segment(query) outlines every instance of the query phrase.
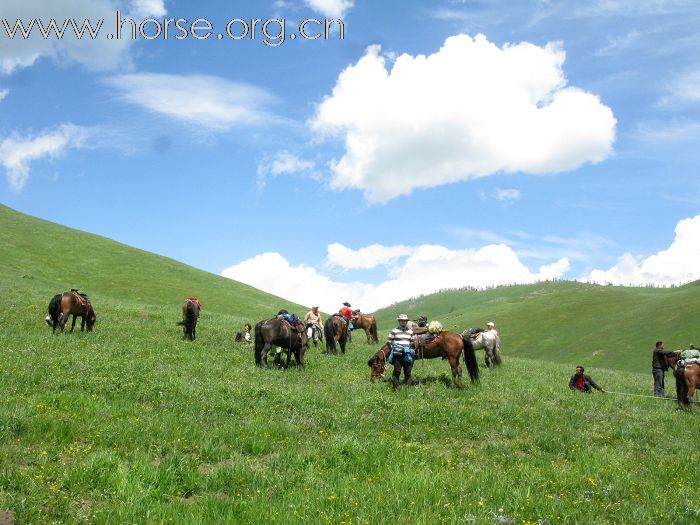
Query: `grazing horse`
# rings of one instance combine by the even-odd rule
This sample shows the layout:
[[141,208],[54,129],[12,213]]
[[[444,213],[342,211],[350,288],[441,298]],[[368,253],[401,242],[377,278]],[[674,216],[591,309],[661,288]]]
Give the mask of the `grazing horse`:
[[[87,331],[91,332],[96,321],[96,315],[89,299],[88,296],[74,289],[69,292],[64,292],[57,301],[58,296],[54,296],[49,305],[49,315],[53,324],[54,331],[56,326],[63,332],[71,314],[73,315],[73,319],[70,332],[74,331],[76,321],[77,317],[81,317],[81,332],[87,327]],[[54,323],[54,315],[56,315]]]
[[366,333],[368,344],[378,343],[377,323],[374,316],[361,313],[358,313],[352,317],[352,322],[355,328],[362,328]]
[[184,302],[182,306],[182,321],[180,321],[176,324],[183,326],[183,337],[192,341],[196,339],[196,324],[203,304],[195,297],[188,297]]
[[485,363],[488,368],[500,367],[502,364],[501,347],[500,338],[497,334],[491,331],[485,331],[474,333],[470,327],[462,333],[462,336],[470,338],[470,339],[475,350],[485,349]]
[[693,400],[696,390],[700,388],[700,364],[691,364],[684,367],[677,367],[678,354],[667,356],[667,361],[674,371],[674,375],[676,380],[676,385],[677,401],[680,407],[685,408],[689,408]]
[[[415,359],[430,359],[439,357],[448,360],[452,371],[452,387],[462,387],[462,369],[459,363],[460,355],[464,354],[464,360],[472,383],[477,383],[479,379],[479,371],[474,349],[470,340],[454,332],[443,331],[436,337],[417,336],[415,346]],[[386,344],[368,360],[368,365],[371,369],[370,379],[373,384],[378,378],[383,377],[390,352],[390,347]]]
[[326,349],[325,353],[337,354],[336,341],[339,345],[342,353],[345,353],[346,342],[348,341],[349,337],[348,323],[341,317],[337,315],[330,316],[324,324],[324,334],[326,345]]
[[[255,337],[254,356],[256,366],[267,367],[267,355],[273,345],[287,350],[286,368],[289,367],[292,352],[294,355],[297,365],[304,369],[304,354],[308,347],[308,337],[303,324],[292,325],[284,319],[275,318],[258,322],[255,326]],[[281,365],[281,349],[274,356],[274,366],[279,369]]]

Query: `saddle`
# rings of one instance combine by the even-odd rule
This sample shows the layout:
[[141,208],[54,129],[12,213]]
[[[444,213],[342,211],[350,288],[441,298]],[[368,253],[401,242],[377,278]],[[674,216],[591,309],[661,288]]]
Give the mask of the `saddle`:
[[71,293],[77,302],[82,306],[86,308],[88,308],[91,306],[89,298],[86,294],[82,293],[79,293],[77,289],[71,289]]

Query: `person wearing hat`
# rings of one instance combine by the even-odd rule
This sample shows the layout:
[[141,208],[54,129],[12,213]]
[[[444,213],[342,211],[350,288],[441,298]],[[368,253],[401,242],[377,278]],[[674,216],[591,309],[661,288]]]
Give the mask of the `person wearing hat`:
[[321,315],[318,310],[319,306],[312,306],[310,311],[305,315],[304,320],[305,325],[307,328],[307,335],[309,340],[313,340],[314,346],[315,348],[317,345],[317,341],[322,339],[322,320]]
[[390,331],[387,341],[387,344],[391,350],[389,361],[394,364],[394,371],[392,377],[393,390],[398,391],[401,371],[403,369],[406,384],[411,385],[416,383],[411,376],[414,358],[414,353],[411,344],[415,342],[415,337],[411,328],[408,327],[409,318],[406,314],[402,314],[397,317],[398,326]]
[[488,332],[492,332],[494,335],[498,335],[498,333],[496,329],[495,328],[495,324],[491,321],[487,323],[487,330]]
[[351,304],[347,302],[343,302],[343,307],[338,311],[343,317],[346,321],[348,328],[348,335],[350,338],[350,332],[353,328],[351,320],[353,313],[351,308]]

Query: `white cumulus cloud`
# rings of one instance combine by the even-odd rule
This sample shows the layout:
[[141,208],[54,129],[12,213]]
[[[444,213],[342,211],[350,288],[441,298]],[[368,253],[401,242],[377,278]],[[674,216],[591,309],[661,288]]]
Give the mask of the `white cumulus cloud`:
[[0,92],[0,101],[1,101],[5,98],[6,98],[9,93],[9,90],[7,89],[1,89]]
[[[108,39],[107,34],[114,33],[116,26],[116,12],[119,8],[123,18],[139,19],[154,16],[163,16],[166,12],[163,0],[135,0],[127,1],[105,0],[53,0],[49,2],[42,0],[2,0],[2,17],[6,22],[7,28],[0,24],[3,37],[0,41],[0,72],[7,74],[32,65],[41,57],[48,57],[61,62],[69,61],[78,63],[92,70],[110,70],[118,67],[123,68],[130,64],[128,54],[133,42],[130,38]],[[104,19],[96,39],[91,39],[86,28],[81,40],[76,36],[69,22],[61,39],[57,38],[54,33],[47,39],[43,38],[35,22],[27,39],[23,39],[16,21],[20,20],[27,31],[33,18],[40,19],[43,27],[48,28],[49,21],[52,17],[60,30],[64,22],[72,18],[79,32],[85,19],[89,20],[92,29],[97,30],[99,20]],[[12,40],[5,32],[12,31],[17,27]]]
[[668,249],[659,252],[646,258],[627,253],[620,257],[616,265],[607,270],[595,270],[580,280],[604,284],[627,285],[645,285],[650,284],[663,286],[686,283],[700,278],[700,215],[679,221],[675,229],[675,237]]
[[19,191],[23,188],[30,176],[30,163],[45,157],[56,158],[70,148],[80,148],[89,134],[86,129],[70,124],[64,124],[52,130],[46,131],[36,136],[30,137],[24,137],[17,135],[0,140],[0,163],[5,169],[10,186],[13,191]]
[[335,19],[344,17],[348,10],[354,6],[354,0],[305,0],[305,3],[314,10],[320,13],[325,17]]
[[119,99],[170,118],[193,124],[213,130],[228,130],[236,126],[252,126],[265,124],[274,119],[264,108],[275,99],[272,95],[263,90],[251,85],[229,81],[219,77],[200,75],[186,75],[143,73],[117,75],[107,80],[107,84],[117,92]]
[[361,266],[353,266],[351,262],[345,261],[343,267],[369,268],[371,264],[383,264],[399,253],[411,252],[392,273],[392,277],[378,284],[336,281],[315,267],[304,265],[295,266],[279,253],[266,253],[246,260],[223,271],[223,276],[240,281],[294,302],[307,305],[318,304],[325,311],[336,311],[344,300],[368,312],[422,294],[433,293],[445,288],[458,288],[467,286],[482,287],[514,283],[529,283],[541,280],[560,278],[569,268],[569,261],[565,258],[540,268],[537,272],[530,271],[518,258],[514,251],[504,244],[493,244],[477,249],[454,250],[437,245],[382,247],[378,245],[348,252],[341,249],[336,245],[329,246],[329,253],[351,254],[363,257]]
[[378,45],[370,46],[363,57],[340,74],[331,94],[324,99],[310,123],[313,130],[322,136],[341,137],[345,145],[344,155],[330,164],[334,175],[330,185],[336,189],[360,188],[370,202],[384,202],[414,190],[502,173],[526,172],[536,174],[547,174],[576,169],[586,162],[600,162],[611,154],[617,124],[613,112],[594,95],[567,85],[563,69],[565,54],[560,43],[550,43],[543,47],[527,43],[499,47],[482,36],[459,35],[448,38],[441,49],[432,55],[400,55],[391,66]]

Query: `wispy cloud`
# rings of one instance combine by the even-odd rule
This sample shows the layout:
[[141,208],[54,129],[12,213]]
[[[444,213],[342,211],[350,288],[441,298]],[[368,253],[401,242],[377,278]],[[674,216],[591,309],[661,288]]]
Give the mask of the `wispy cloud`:
[[661,106],[675,106],[680,104],[695,103],[700,102],[700,65],[694,68],[686,71],[666,85],[666,95],[661,98],[659,102]]
[[495,198],[500,201],[511,201],[518,200],[522,197],[522,193],[517,189],[503,189],[497,188],[495,192]]
[[217,77],[201,75],[182,75],[147,73],[119,75],[106,80],[107,85],[114,89],[119,99],[155,113],[177,120],[215,131],[227,131],[239,126],[260,126],[280,121],[266,109],[276,100],[273,96],[264,90],[248,84],[234,82]]
[[45,131],[35,136],[25,136],[15,135],[0,141],[0,163],[5,169],[11,189],[16,192],[20,192],[30,177],[30,166],[32,162],[45,158],[55,158],[64,153],[67,149],[82,147],[88,135],[87,129],[70,124],[64,124],[54,129]]
[[680,119],[676,119],[669,122],[647,123],[640,126],[634,134],[638,140],[645,142],[656,143],[679,143],[700,140],[700,122],[692,120]]
[[1,101],[8,96],[9,92],[9,90],[7,89],[1,89],[0,92],[0,101]]
[[304,0],[307,5],[327,18],[331,18],[335,19],[344,17],[347,13],[354,5],[354,0]]
[[259,162],[257,168],[257,186],[260,191],[264,189],[266,185],[268,177],[278,177],[284,175],[290,175],[297,174],[317,180],[321,179],[321,174],[317,171],[315,162],[303,159],[287,151],[281,151],[271,158],[267,158]]

